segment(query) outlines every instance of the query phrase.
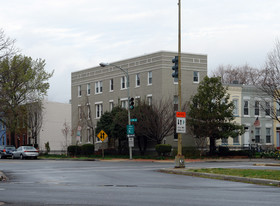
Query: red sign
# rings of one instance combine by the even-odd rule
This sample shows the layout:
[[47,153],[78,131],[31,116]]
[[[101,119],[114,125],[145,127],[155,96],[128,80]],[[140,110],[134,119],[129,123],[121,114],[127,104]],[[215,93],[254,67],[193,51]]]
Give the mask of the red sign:
[[176,117],[182,118],[186,118],[186,112],[176,112]]

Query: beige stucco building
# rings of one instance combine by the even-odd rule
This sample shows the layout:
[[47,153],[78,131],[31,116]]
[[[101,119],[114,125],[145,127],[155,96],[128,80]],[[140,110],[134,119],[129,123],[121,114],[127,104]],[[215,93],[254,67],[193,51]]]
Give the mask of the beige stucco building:
[[[105,111],[110,111],[116,104],[126,108],[128,107],[127,81],[125,73],[114,66],[108,66],[104,68],[97,66],[72,73],[71,87],[72,117],[72,126],[74,134],[72,140],[72,144],[76,144],[77,141],[82,144],[90,142],[96,144],[96,149],[98,149],[99,142],[96,136],[90,128],[95,126],[97,122]],[[172,76],[172,59],[178,54],[174,52],[161,51],[154,53],[110,63],[112,65],[116,65],[129,73],[129,88],[130,92],[129,96],[138,99],[145,100],[151,104],[162,99],[173,99],[175,104],[177,104],[178,94],[178,83]],[[193,94],[197,91],[198,84],[207,74],[207,55],[201,54],[182,53],[182,97],[183,101],[188,101]],[[177,147],[177,139],[170,135],[165,141],[175,147]],[[192,139],[183,134],[183,145],[188,145],[193,144]],[[83,116],[90,120],[90,125],[81,123]]]

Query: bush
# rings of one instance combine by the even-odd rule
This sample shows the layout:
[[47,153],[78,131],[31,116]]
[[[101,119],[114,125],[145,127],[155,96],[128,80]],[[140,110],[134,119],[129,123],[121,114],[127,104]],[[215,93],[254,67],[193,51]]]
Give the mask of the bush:
[[218,152],[219,156],[228,156],[229,154],[229,148],[224,146],[219,146],[218,148]]
[[159,144],[155,146],[156,152],[157,150],[158,155],[162,156],[166,156],[167,154],[171,152],[172,148],[172,146],[168,144]]
[[94,145],[92,144],[85,144],[81,146],[81,154],[83,155],[90,156],[88,155],[93,155],[94,153]]
[[67,152],[68,150],[68,155],[72,156],[76,156],[81,154],[81,147],[76,145],[70,145],[69,147],[68,145]]

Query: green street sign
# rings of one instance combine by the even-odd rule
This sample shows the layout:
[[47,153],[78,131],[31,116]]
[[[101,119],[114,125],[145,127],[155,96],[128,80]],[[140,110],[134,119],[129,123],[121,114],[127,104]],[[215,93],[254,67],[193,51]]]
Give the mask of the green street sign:
[[130,119],[131,122],[137,122],[137,121],[136,117],[135,119]]
[[129,135],[134,134],[134,125],[127,125],[127,134]]

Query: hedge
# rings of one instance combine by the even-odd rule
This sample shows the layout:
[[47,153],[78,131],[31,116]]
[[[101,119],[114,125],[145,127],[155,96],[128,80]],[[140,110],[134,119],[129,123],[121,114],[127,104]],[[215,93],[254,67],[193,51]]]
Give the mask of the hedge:
[[171,152],[172,148],[172,146],[168,144],[159,144],[155,146],[156,152],[157,150],[158,155],[166,156],[167,154]]
[[95,151],[94,150],[94,145],[92,144],[85,144],[81,146],[81,154],[83,155],[90,156],[88,155],[93,155]]

